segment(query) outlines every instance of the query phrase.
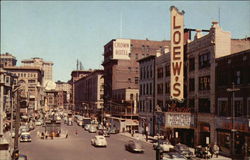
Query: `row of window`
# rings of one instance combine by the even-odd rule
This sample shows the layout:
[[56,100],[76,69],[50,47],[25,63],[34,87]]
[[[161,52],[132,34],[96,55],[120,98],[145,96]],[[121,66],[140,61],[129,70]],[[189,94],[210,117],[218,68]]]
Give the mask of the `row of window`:
[[151,64],[150,66],[145,67],[147,66],[141,68],[140,70],[140,74],[141,80],[151,78],[153,78],[153,69]]
[[[205,68],[210,66],[210,52],[203,54],[199,56],[199,69]],[[189,61],[189,71],[194,71],[195,69],[195,58],[190,58]]]
[[[134,83],[136,84],[140,83],[139,82],[139,78],[138,77],[134,77]],[[128,78],[128,82],[131,83],[133,83],[132,79],[130,78]]]
[[25,77],[32,77],[36,78],[37,76],[37,74],[35,73],[14,73],[14,75],[22,78]]
[[152,113],[153,111],[153,105],[152,100],[141,100],[143,101],[139,101],[139,112],[148,112]]
[[[239,98],[234,100],[234,108],[235,114],[234,112],[235,117],[239,117],[246,116],[249,118],[250,118],[250,97],[247,101],[247,109],[245,112],[243,104],[243,99],[241,98]],[[219,99],[218,102],[217,107],[218,105],[218,109],[217,111],[219,116],[231,117],[232,116],[231,105],[229,105],[231,102],[225,99]]]
[[152,95],[153,93],[153,83],[147,83],[145,84],[141,84],[140,87],[140,95]]
[[227,85],[231,85],[232,83],[230,82],[234,82],[234,84],[238,85],[242,84],[246,84],[250,83],[250,70],[247,68],[241,68],[234,70],[230,72],[224,71],[225,70],[217,71],[218,73],[216,76],[217,84],[220,86]]
[[[164,74],[164,71],[163,67],[158,67],[157,70],[157,77],[158,79],[163,78]],[[170,75],[170,67],[171,66],[167,65],[165,67],[165,77],[169,77]]]
[[[210,76],[201,76],[203,77],[199,77],[199,89],[200,91],[205,90],[210,90]],[[189,91],[195,91],[195,80],[194,78],[190,78],[189,81]]]

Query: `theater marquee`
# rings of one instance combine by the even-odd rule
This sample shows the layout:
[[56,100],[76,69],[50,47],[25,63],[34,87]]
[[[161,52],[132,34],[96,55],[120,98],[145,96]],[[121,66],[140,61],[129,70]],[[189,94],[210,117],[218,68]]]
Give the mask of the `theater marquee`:
[[130,41],[129,39],[116,39],[113,43],[113,59],[123,59],[128,60],[130,59],[129,54],[131,52]]
[[184,63],[183,47],[184,41],[184,28],[183,30],[184,22],[184,11],[180,12],[176,7],[172,6],[171,6],[170,10],[171,14],[171,60],[171,87],[170,91],[171,93],[170,98],[173,100],[183,101],[184,99],[183,94],[184,96],[184,71],[183,73]]

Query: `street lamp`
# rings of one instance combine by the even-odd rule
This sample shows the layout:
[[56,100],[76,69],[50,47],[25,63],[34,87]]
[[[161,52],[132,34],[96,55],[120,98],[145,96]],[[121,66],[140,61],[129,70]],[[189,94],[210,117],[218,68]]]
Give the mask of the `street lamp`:
[[232,151],[232,156],[234,155],[235,151],[235,135],[236,129],[234,127],[235,109],[234,103],[235,93],[235,92],[240,90],[239,88],[235,88],[235,84],[233,82],[232,84],[232,88],[229,88],[225,90],[228,92],[232,92],[232,97],[231,108],[232,114],[231,112],[232,118],[232,131],[231,129],[232,133],[232,148],[231,153]]
[[[156,160],[160,160],[160,144],[159,140],[160,130],[160,116],[157,117],[158,131],[157,143],[156,152]],[[158,113],[162,113],[162,111],[159,105],[157,105],[155,109],[155,112]]]

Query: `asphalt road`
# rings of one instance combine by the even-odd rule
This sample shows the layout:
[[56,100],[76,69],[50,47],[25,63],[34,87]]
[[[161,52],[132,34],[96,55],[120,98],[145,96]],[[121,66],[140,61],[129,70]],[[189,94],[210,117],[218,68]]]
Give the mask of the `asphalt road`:
[[[155,159],[155,152],[152,148],[152,144],[142,142],[145,150],[145,152],[141,154],[139,153],[131,153],[125,150],[124,146],[125,142],[131,138],[121,135],[117,134],[112,134],[107,140],[108,144],[107,148],[97,148],[91,145],[90,141],[92,137],[93,137],[97,134],[93,133],[89,133],[82,128],[78,126],[74,123],[74,126],[67,126],[62,123],[62,130],[68,131],[69,135],[68,139],[64,138],[56,138],[52,140],[50,139],[45,140],[37,138],[36,132],[43,129],[42,127],[38,127],[33,131],[31,133],[32,138],[32,142],[28,143],[20,143],[19,146],[21,154],[26,154],[29,160],[151,160]],[[75,132],[77,130],[78,134],[76,136]]]

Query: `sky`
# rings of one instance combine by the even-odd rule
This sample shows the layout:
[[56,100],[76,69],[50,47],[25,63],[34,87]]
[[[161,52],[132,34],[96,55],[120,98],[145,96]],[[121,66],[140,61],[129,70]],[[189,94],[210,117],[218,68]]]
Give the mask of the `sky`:
[[40,57],[47,61],[51,61],[54,63],[53,70],[53,80],[69,81],[70,77],[71,71],[76,69],[76,65],[77,59],[82,62],[84,69],[102,69],[103,53],[104,51],[103,46],[111,40],[118,38],[139,39],[160,40],[169,40],[170,30],[170,6],[174,5],[180,10],[185,10],[184,20],[185,28],[210,29],[212,21],[220,21],[220,25],[223,30],[231,32],[233,38],[244,38],[250,36],[250,1],[203,1],[199,2],[195,1],[116,1],[35,1],[1,1],[1,53],[10,53],[16,57],[19,65],[22,59],[29,59],[33,57]]

